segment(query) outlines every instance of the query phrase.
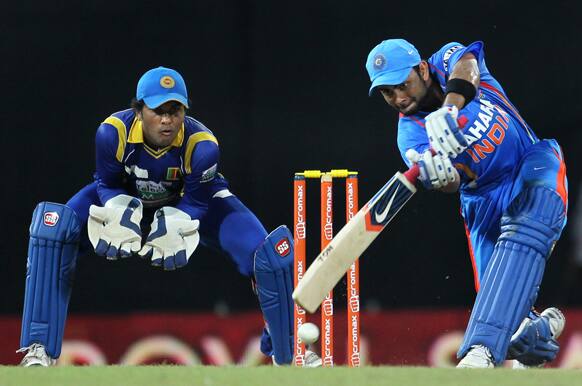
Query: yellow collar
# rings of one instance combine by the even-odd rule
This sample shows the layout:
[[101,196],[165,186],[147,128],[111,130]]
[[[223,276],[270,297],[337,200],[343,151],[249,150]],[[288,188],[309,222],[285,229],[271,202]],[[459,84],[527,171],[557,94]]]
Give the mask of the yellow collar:
[[[143,136],[142,121],[137,119],[137,117],[135,117],[129,132],[128,143],[143,143],[145,144]],[[173,141],[170,146],[181,147],[183,143],[184,137],[184,123],[183,123],[178,133]]]

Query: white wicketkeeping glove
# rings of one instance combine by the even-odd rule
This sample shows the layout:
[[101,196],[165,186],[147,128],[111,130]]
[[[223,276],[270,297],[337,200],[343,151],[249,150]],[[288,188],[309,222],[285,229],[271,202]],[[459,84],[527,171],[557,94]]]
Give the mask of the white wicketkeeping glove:
[[91,205],[89,212],[88,225],[88,235],[97,255],[104,256],[111,260],[115,260],[119,257],[127,257],[139,251],[141,247],[141,237],[140,222],[142,218],[143,206],[139,199],[126,195],[118,195],[107,201],[103,207]]
[[426,130],[428,135],[431,147],[441,156],[447,156],[453,158],[462,153],[468,146],[467,140],[459,129],[457,120],[458,116],[458,110],[456,106],[447,105],[437,110],[428,115],[425,119]]
[[140,257],[151,259],[151,264],[155,266],[162,266],[166,270],[173,270],[185,266],[199,243],[199,236],[198,232],[199,224],[199,220],[192,220],[188,214],[174,207],[162,207],[156,211],[151,227],[151,230],[145,244],[139,252]]
[[414,164],[418,164],[420,173],[419,179],[427,189],[437,189],[442,188],[456,181],[458,174],[449,157],[442,157],[437,154],[433,154],[431,150],[428,150],[421,154],[419,154],[415,149],[408,149],[405,154],[408,160]]

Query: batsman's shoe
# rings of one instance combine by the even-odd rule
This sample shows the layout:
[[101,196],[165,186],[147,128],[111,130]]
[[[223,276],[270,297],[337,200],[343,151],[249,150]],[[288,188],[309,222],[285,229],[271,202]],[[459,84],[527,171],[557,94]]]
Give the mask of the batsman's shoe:
[[306,350],[305,353],[304,361],[304,365],[303,367],[315,368],[323,366],[322,365],[322,359],[314,352],[310,350]]
[[474,345],[470,349],[463,359],[458,363],[457,368],[495,368],[493,358],[488,348],[482,345]]
[[52,358],[47,354],[44,346],[37,343],[35,343],[30,346],[19,349],[16,353],[27,352],[19,365],[25,367],[38,366],[47,367],[56,365],[56,360]]

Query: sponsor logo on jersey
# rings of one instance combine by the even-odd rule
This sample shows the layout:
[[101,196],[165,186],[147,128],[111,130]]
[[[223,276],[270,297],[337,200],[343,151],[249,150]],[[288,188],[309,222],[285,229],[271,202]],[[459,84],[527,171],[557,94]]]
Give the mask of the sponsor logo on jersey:
[[282,257],[283,257],[287,256],[290,252],[291,250],[291,246],[289,241],[288,238],[284,238],[277,243],[275,247],[276,252]]
[[178,167],[170,167],[167,169],[166,180],[172,181],[176,181],[180,179],[181,175],[180,168]]
[[145,181],[137,180],[135,182],[137,191],[138,191],[140,199],[149,201],[153,201],[169,197],[171,193],[163,186],[163,184],[150,181]]
[[206,183],[211,181],[215,178],[217,170],[217,164],[215,164],[203,172],[200,181],[200,183]]
[[464,135],[470,147],[467,152],[474,162],[478,163],[490,154],[494,153],[497,148],[504,141],[506,131],[509,127],[510,120],[508,115],[500,106],[492,104],[488,99],[480,99],[480,110],[476,118],[470,127],[464,131]]
[[46,226],[52,227],[56,225],[59,219],[59,216],[57,212],[45,212],[43,217],[43,221]]
[[175,80],[170,76],[166,76],[168,75],[164,76],[160,79],[160,85],[164,88],[169,89],[174,87],[175,85]]
[[459,45],[455,45],[447,50],[443,55],[443,64],[445,71],[448,71],[448,66],[449,60],[453,53],[458,50],[462,48],[464,46]]
[[136,165],[127,166],[126,164],[125,169],[126,173],[130,175],[133,173],[137,178],[142,178],[147,179],[149,176],[148,170],[144,169],[142,169],[138,166]]

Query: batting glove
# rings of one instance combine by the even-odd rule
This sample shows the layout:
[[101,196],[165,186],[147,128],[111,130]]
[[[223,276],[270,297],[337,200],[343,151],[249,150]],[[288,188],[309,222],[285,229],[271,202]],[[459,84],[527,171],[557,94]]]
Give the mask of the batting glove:
[[198,232],[199,224],[199,220],[192,220],[188,214],[176,208],[170,207],[162,207],[156,211],[152,224],[150,233],[145,244],[139,252],[139,255],[144,258],[150,258],[152,266],[163,266],[164,270],[173,270],[185,266],[199,243],[199,236]]
[[428,115],[425,119],[426,130],[429,138],[431,148],[435,150],[437,154],[443,157],[447,156],[453,158],[462,153],[468,146],[467,140],[459,129],[459,125],[457,120],[458,116],[458,111],[457,106],[447,105]]
[[105,256],[112,261],[120,257],[127,257],[139,251],[141,247],[141,237],[140,222],[142,218],[143,206],[139,199],[126,195],[118,195],[107,201],[105,205],[101,207],[94,205],[90,205],[89,216],[87,225],[89,239],[93,246],[97,255]]
[[553,337],[549,326],[549,322],[542,316],[533,320],[526,318],[522,323],[516,333],[512,336],[508,350],[508,359],[516,359],[520,362],[528,366],[540,366],[555,359],[559,351],[559,344]]
[[440,189],[456,181],[458,174],[449,157],[443,157],[428,150],[421,154],[413,149],[408,149],[405,155],[410,162],[414,164],[419,164],[419,179],[426,189]]

